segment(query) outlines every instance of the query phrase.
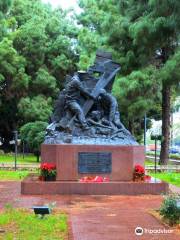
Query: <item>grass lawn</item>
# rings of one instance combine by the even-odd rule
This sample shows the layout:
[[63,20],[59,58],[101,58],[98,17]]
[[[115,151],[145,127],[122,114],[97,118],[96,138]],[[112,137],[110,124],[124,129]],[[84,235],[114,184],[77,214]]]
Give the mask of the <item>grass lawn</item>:
[[16,209],[8,207],[0,213],[0,230],[1,228],[0,236],[0,240],[11,240],[15,239],[24,240],[68,240],[68,233],[67,216],[59,212],[56,212],[49,215],[42,219],[35,216],[32,210]]
[[145,166],[153,165],[154,167],[154,162],[151,160],[147,158],[146,158],[145,162]]
[[[24,160],[22,155],[18,155],[17,158],[17,164],[20,163],[37,163],[36,156],[35,156],[32,154],[27,154],[29,155],[25,155]],[[4,163],[2,162],[9,163],[14,163],[14,155],[12,154],[1,154],[0,157],[0,163]]]
[[0,170],[0,181],[9,180],[14,180],[18,181],[18,180],[20,181],[29,174],[29,171],[21,170],[23,171],[16,171]]
[[170,183],[179,187],[180,187],[180,173],[170,172],[165,172],[161,173],[149,173],[150,176],[155,177],[164,181]]

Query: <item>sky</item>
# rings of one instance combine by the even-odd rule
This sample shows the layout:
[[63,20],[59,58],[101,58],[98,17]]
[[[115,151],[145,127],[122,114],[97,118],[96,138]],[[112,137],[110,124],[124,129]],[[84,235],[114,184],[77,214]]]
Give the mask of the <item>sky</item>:
[[63,8],[61,9],[67,9],[71,7],[73,7],[78,13],[79,9],[78,4],[77,5],[77,0],[40,0],[43,2],[47,3],[49,2],[52,6],[56,7],[59,6]]

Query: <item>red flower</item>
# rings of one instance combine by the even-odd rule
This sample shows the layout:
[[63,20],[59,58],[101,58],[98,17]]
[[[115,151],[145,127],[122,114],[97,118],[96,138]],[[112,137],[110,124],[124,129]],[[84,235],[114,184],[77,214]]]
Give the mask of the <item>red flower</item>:
[[83,177],[78,181],[85,183],[92,183],[97,182],[95,183],[109,182],[109,178],[108,177],[96,176],[97,177],[85,176],[87,177]]
[[56,165],[52,163],[42,163],[40,167],[42,170],[55,170],[56,169]]
[[41,176],[47,177],[48,176],[55,176],[56,174],[56,165],[53,163],[42,163],[40,167],[41,173],[40,172]]
[[133,179],[135,181],[137,181],[142,180],[140,181],[144,180],[145,172],[144,166],[143,168],[142,166],[137,164],[137,166],[136,164],[134,168]]
[[144,167],[143,167],[140,165],[135,165],[135,173],[145,174],[145,170]]

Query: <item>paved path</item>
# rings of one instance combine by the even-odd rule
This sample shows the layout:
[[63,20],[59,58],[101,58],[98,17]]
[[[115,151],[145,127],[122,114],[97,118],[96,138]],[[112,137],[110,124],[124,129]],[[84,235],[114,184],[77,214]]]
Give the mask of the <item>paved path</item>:
[[180,239],[180,235],[177,235],[175,232],[166,234],[152,234],[146,233],[141,236],[136,236],[134,231],[137,226],[152,230],[164,229],[168,230],[168,228],[161,223],[149,213],[150,209],[158,209],[162,201],[162,196],[152,195],[130,196],[89,196],[71,195],[65,196],[59,195],[51,196],[49,195],[31,196],[20,195],[20,182],[0,182],[0,209],[8,203],[16,207],[24,207],[29,208],[33,205],[39,205],[56,201],[57,202],[57,206],[68,213],[70,217],[70,221],[72,225],[72,236],[68,239],[79,240],[134,240],[138,239],[145,240],[176,240]]

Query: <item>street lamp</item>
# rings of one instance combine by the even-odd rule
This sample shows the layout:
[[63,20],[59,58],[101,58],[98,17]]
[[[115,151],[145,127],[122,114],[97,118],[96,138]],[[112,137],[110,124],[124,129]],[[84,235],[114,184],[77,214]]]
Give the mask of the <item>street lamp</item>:
[[17,168],[17,160],[18,146],[18,131],[14,130],[16,131],[13,131],[14,135],[14,141],[15,147],[14,158],[15,162],[13,163],[15,163],[14,167],[16,172]]
[[157,167],[157,141],[160,140],[161,142],[162,136],[163,135],[160,135],[156,134],[158,135],[154,134],[152,135],[151,136],[151,140],[155,140],[155,173],[156,175]]

